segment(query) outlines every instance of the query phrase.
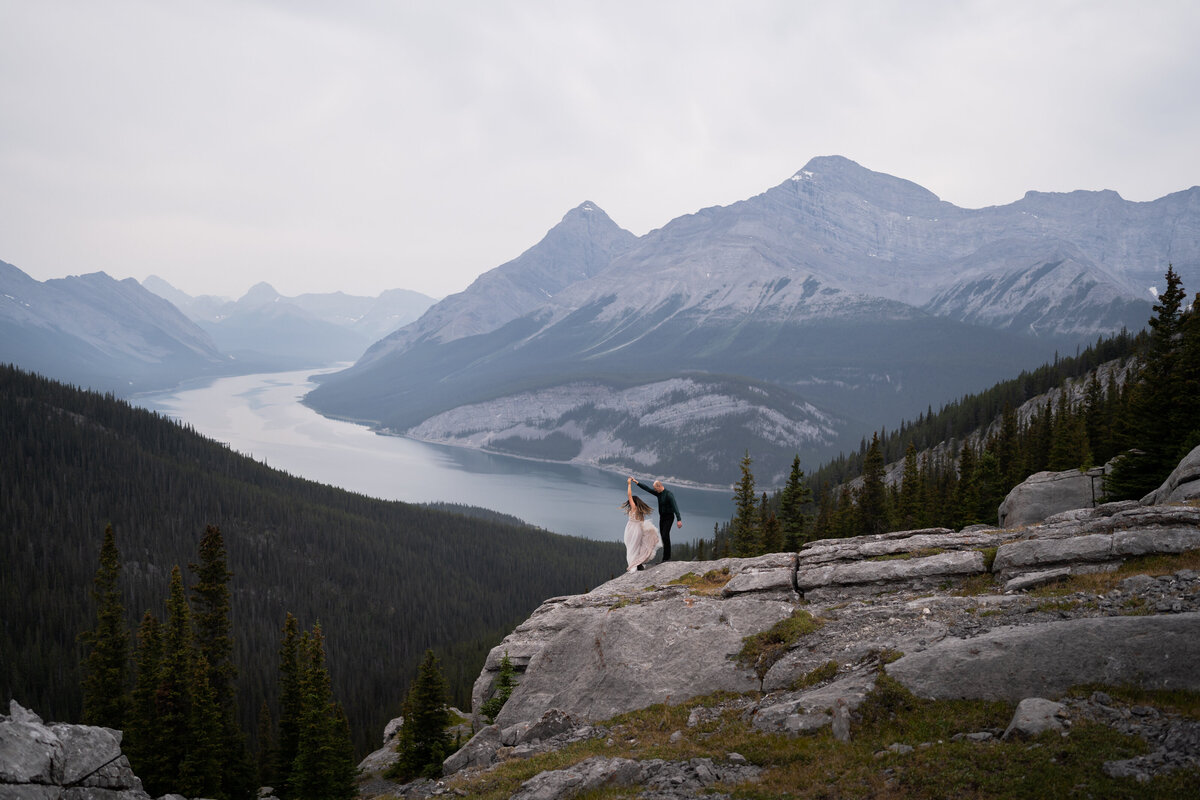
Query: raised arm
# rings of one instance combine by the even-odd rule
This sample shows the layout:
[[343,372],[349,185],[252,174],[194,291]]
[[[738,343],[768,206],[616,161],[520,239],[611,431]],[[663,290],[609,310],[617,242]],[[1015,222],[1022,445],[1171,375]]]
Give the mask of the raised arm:
[[637,486],[640,490],[644,491],[658,498],[662,494],[653,488],[653,484],[648,486],[640,484],[636,479],[630,478],[633,484]]
[[632,493],[632,484],[634,483],[634,479],[630,477],[627,482],[627,495],[628,501],[631,507],[634,507],[634,499]]

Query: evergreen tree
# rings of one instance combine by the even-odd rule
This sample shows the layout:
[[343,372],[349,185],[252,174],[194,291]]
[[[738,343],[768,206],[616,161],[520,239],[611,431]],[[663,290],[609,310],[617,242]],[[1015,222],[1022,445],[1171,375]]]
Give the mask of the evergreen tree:
[[1196,446],[1200,446],[1200,290],[1195,295],[1190,311],[1183,317],[1180,327],[1181,337],[1178,372],[1179,390],[1177,416],[1181,423],[1180,438],[1181,444],[1177,452],[1180,458]]
[[344,716],[333,701],[331,682],[326,663],[324,640],[320,625],[316,623],[311,633],[302,634],[298,650],[300,655],[300,713],[296,756],[288,781],[288,797],[292,800],[348,800],[356,794],[353,784],[353,764],[348,745],[349,732]]
[[129,675],[129,634],[126,626],[119,582],[121,563],[111,524],[106,526],[100,553],[100,561],[93,583],[91,594],[97,609],[97,621],[95,629],[80,636],[88,650],[84,661],[83,698],[82,720],[85,724],[124,729],[129,705],[128,685]]
[[784,543],[782,527],[774,512],[769,505],[767,494],[763,492],[761,499],[759,515],[762,522],[761,533],[761,553],[775,553],[783,551]]
[[277,754],[274,744],[274,728],[270,708],[265,698],[261,703],[258,716],[257,737],[257,755],[256,759],[257,773],[257,781],[260,786],[275,786],[275,766]]
[[879,436],[875,433],[864,457],[862,478],[863,482],[858,494],[858,514],[861,534],[878,534],[889,530],[886,496],[884,481],[884,465]]
[[955,495],[955,508],[957,517],[952,527],[961,528],[979,522],[980,493],[979,478],[976,468],[976,460],[973,449],[969,443],[964,443],[959,456],[959,475]]
[[154,743],[163,772],[157,776],[154,785],[143,776],[147,792],[154,796],[176,791],[180,768],[188,752],[191,733],[191,687],[194,676],[193,668],[194,662],[190,611],[184,591],[181,570],[177,565],[172,569],[167,606],[167,615],[162,634],[162,648],[155,703]]
[[921,528],[923,524],[921,509],[922,505],[921,500],[923,492],[916,448],[913,442],[909,441],[906,449],[898,502],[898,524],[900,530],[915,530]]
[[222,787],[222,736],[221,713],[216,694],[210,682],[212,671],[205,658],[197,652],[192,661],[191,682],[189,696],[187,746],[179,766],[178,792],[191,797],[212,798],[216,800],[229,800],[229,795]]
[[805,479],[804,472],[801,468],[799,455],[795,454],[788,479],[780,496],[780,523],[784,539],[784,547],[790,551],[798,551],[807,540],[809,521],[804,509],[812,502],[812,492]]
[[998,460],[991,451],[985,450],[980,456],[977,462],[976,471],[978,476],[979,502],[976,518],[981,523],[994,525],[998,523],[998,509],[1007,493],[1007,489],[1001,477]]
[[480,712],[489,724],[493,724],[502,707],[511,695],[516,685],[514,677],[515,672],[508,655],[507,650],[502,658],[499,672],[493,686],[493,695],[481,705]]
[[736,512],[732,523],[731,538],[731,555],[735,557],[749,557],[759,553],[761,545],[759,512],[754,477],[750,469],[752,461],[747,450],[740,464],[741,478],[735,490],[734,500]]
[[1133,448],[1117,460],[1105,484],[1106,495],[1111,499],[1136,499],[1158,487],[1179,461],[1181,440],[1195,423],[1195,419],[1182,419],[1180,360],[1182,315],[1181,306],[1186,295],[1178,276],[1170,265],[1166,274],[1166,288],[1158,297],[1159,302],[1153,306],[1154,315],[1149,321],[1151,331],[1149,347],[1139,366],[1138,376],[1131,390],[1127,437],[1127,446]]
[[1000,430],[995,450],[998,469],[1002,483],[1008,486],[1014,486],[1022,480],[1022,467],[1019,448],[1019,428],[1015,410],[1010,402],[1006,400],[1003,407]]
[[398,734],[397,750],[399,757],[396,763],[388,772],[389,777],[404,781],[423,776],[433,778],[441,775],[442,763],[449,754],[451,743],[446,731],[450,723],[450,717],[446,705],[446,684],[433,651],[427,650],[403,707],[404,721]]
[[218,526],[208,525],[199,545],[200,564],[189,565],[198,579],[192,590],[192,606],[195,634],[195,645],[208,669],[208,682],[211,687],[217,704],[220,726],[219,731],[221,783],[224,793],[234,800],[248,800],[256,791],[252,765],[246,747],[245,737],[239,726],[235,686],[237,672],[233,662],[233,640],[231,631],[229,582],[232,577],[227,565],[227,554],[222,534]]
[[124,750],[134,771],[147,786],[161,784],[166,772],[157,743],[158,725],[156,699],[162,655],[162,641],[159,621],[150,611],[146,611],[137,631],[137,646],[135,654],[136,679],[133,691],[129,722],[125,729]]
[[1087,435],[1085,419],[1071,405],[1065,384],[1060,391],[1059,404],[1054,426],[1048,468],[1053,471],[1061,471],[1079,468],[1090,468],[1092,458]]
[[296,618],[289,611],[286,615],[283,631],[283,638],[280,649],[279,684],[279,730],[276,769],[277,788],[284,800],[290,800],[290,794],[287,789],[298,748],[301,708],[300,665],[300,636]]

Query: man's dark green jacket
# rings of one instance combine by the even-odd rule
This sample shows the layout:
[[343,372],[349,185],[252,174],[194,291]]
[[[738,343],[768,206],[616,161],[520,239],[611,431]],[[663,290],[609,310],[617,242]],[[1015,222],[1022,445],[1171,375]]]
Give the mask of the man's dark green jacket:
[[682,516],[673,494],[669,489],[665,488],[660,492],[655,490],[652,485],[645,485],[635,482],[635,487],[656,497],[658,502],[659,519],[666,518],[672,518],[682,521]]

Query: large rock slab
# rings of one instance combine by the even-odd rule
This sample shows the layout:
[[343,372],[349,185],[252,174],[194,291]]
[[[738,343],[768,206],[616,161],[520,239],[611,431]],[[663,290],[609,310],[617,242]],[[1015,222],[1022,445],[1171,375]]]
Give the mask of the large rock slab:
[[1060,697],[1073,685],[1092,683],[1135,686],[1152,689],[1200,691],[1200,612],[1174,615],[1083,618],[1035,625],[1003,627],[972,638],[946,639],[921,652],[906,655],[884,669],[918,696],[937,699],[1006,699],[1017,702],[1027,697]]
[[47,725],[36,715],[11,700],[9,716],[0,715],[0,798],[19,800],[47,798],[64,798],[116,800],[148,800],[140,780],[133,773],[126,758],[120,751],[122,732],[102,727],[65,724]]
[[986,572],[983,552],[965,550],[907,559],[893,559],[878,561],[864,561],[823,565],[797,570],[796,583],[802,591],[833,585],[849,585],[901,581],[940,576],[959,576]]
[[[596,721],[660,702],[676,702],[720,690],[739,692],[759,689],[759,682],[752,670],[739,666],[733,658],[742,649],[744,637],[766,630],[795,609],[795,593],[777,577],[788,574],[792,554],[775,554],[752,559],[727,559],[711,562],[668,562],[646,571],[625,574],[584,595],[550,599],[491,652],[472,695],[476,711],[489,694],[504,653],[522,673],[517,687],[495,720],[501,727],[537,722],[548,709],[554,708],[587,721]],[[670,584],[690,571],[698,575],[724,567],[731,568],[731,583],[741,575],[772,575],[765,583],[749,577],[756,590],[727,597],[695,595],[686,586]]]
[[1036,473],[1011,490],[999,507],[998,516],[1001,527],[1014,528],[1040,522],[1057,513],[1082,508],[1089,508],[1095,505],[1102,492],[1101,480],[1104,473],[1103,467],[1083,472],[1076,469],[1059,472],[1042,472]]
[[1159,488],[1140,500],[1143,505],[1152,505],[1181,502],[1200,499],[1200,445],[1187,454]]

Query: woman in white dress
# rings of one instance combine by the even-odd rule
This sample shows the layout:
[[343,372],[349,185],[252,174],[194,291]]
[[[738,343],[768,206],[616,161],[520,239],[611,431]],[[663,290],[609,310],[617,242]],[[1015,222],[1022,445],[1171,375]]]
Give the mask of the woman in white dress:
[[627,500],[621,507],[629,517],[624,532],[628,569],[629,573],[642,568],[650,560],[662,545],[660,534],[657,528],[649,518],[652,510],[648,504],[632,494],[632,477],[627,483]]

